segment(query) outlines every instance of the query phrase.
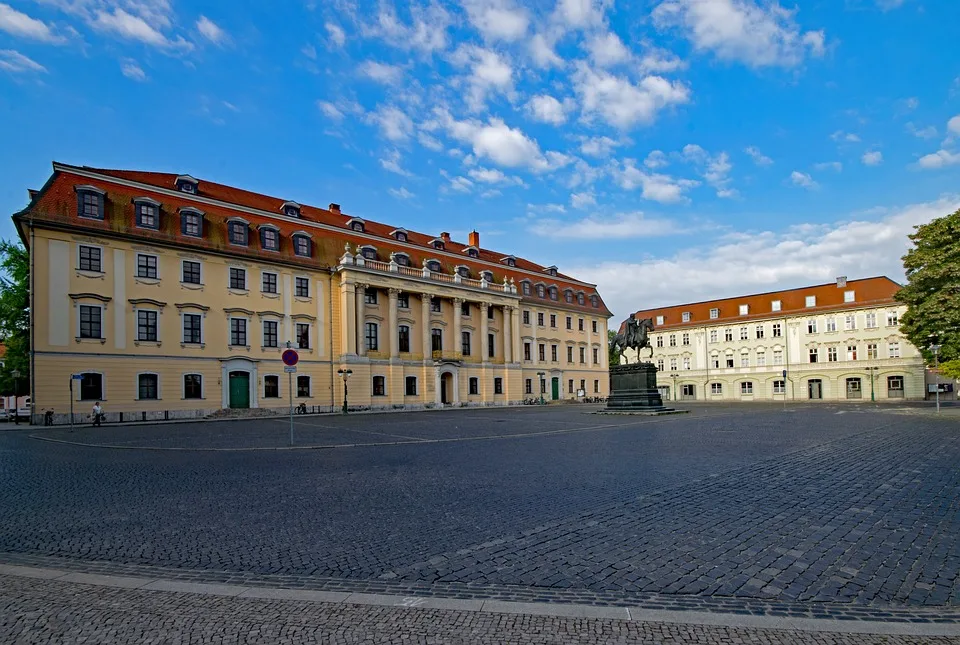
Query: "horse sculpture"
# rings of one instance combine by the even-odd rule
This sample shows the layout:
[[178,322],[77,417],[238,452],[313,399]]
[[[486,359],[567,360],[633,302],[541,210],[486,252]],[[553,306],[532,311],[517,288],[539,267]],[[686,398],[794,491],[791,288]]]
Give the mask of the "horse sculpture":
[[640,348],[650,348],[652,358],[654,351],[649,339],[649,332],[655,328],[652,319],[637,319],[634,313],[621,325],[621,329],[615,336],[611,342],[611,346],[615,352],[619,354],[622,363],[627,364],[625,353],[626,349],[632,349],[637,352],[637,362],[640,363]]

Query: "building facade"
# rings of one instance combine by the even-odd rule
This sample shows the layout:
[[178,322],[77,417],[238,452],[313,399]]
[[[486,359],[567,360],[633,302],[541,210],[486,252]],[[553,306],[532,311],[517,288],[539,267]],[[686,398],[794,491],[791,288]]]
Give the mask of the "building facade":
[[836,283],[641,311],[636,316],[653,320],[656,328],[651,334],[652,360],[658,367],[658,386],[665,400],[747,401],[819,400],[885,400],[922,399],[924,395],[924,364],[921,354],[899,331],[899,319],[906,308],[892,298],[900,286],[885,276],[849,281],[840,277]]
[[[605,343],[609,312],[594,286],[521,258],[484,249],[475,231],[466,244],[453,241],[447,233],[432,236],[343,214],[337,204],[315,208],[181,175],[96,169],[55,164],[53,175],[13,219],[30,253],[32,308],[32,389],[35,415],[53,408],[57,422],[65,421],[72,396],[77,411],[85,413],[99,399],[110,418],[184,418],[206,415],[224,408],[287,408],[290,397],[312,410],[340,409],[347,386],[349,407],[399,409],[439,406],[506,405],[545,393],[547,399],[572,398],[580,391],[605,397],[608,385]],[[290,346],[301,357],[295,374],[285,374],[280,356]]]

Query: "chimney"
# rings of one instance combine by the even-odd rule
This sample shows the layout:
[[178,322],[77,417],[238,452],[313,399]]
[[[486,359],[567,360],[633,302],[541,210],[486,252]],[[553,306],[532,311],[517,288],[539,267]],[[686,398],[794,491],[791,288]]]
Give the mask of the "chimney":
[[478,249],[480,248],[480,238],[479,234],[475,229],[469,233],[468,240],[468,245],[475,247]]
[[836,284],[838,288],[842,288],[846,287],[847,283],[847,277],[845,276],[840,276],[836,278]]
[[329,206],[328,210],[336,214],[341,214],[341,209],[339,204],[335,203],[330,203]]
[[442,232],[440,235],[441,241],[442,239],[444,243],[449,243],[451,240],[450,234],[447,232]]

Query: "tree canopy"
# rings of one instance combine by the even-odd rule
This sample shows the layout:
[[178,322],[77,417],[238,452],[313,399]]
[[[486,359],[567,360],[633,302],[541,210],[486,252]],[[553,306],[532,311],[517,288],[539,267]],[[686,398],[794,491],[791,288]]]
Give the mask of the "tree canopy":
[[914,345],[919,348],[929,365],[934,362],[930,345],[940,345],[939,360],[944,373],[955,378],[960,378],[960,210],[917,227],[910,236],[913,246],[903,258],[908,284],[898,292],[895,299],[907,305],[908,310],[901,320],[901,330]]
[[29,390],[29,257],[25,248],[19,243],[0,241],[0,339],[6,346],[5,366],[0,369],[0,394],[14,394],[14,381],[11,373],[15,370],[20,372],[17,394],[26,394]]

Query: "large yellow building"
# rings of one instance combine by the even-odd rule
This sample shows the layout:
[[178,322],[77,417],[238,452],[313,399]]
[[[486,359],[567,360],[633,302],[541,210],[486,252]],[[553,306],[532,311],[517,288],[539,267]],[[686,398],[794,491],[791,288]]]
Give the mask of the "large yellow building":
[[[227,408],[287,408],[290,378],[294,402],[322,412],[340,408],[344,396],[343,372],[349,370],[349,407],[403,409],[438,406],[507,405],[544,393],[549,400],[608,394],[606,336],[609,313],[594,286],[518,257],[483,248],[475,231],[465,245],[440,232],[436,237],[343,214],[337,204],[319,209],[181,175],[77,167],[54,163],[54,172],[42,189],[30,192],[30,204],[13,219],[31,255],[32,392],[35,416],[53,408],[55,422],[67,422],[71,393],[78,413],[87,414],[94,401],[101,400],[109,420],[200,417]],[[293,377],[286,375],[279,356],[289,342],[301,358]]]

